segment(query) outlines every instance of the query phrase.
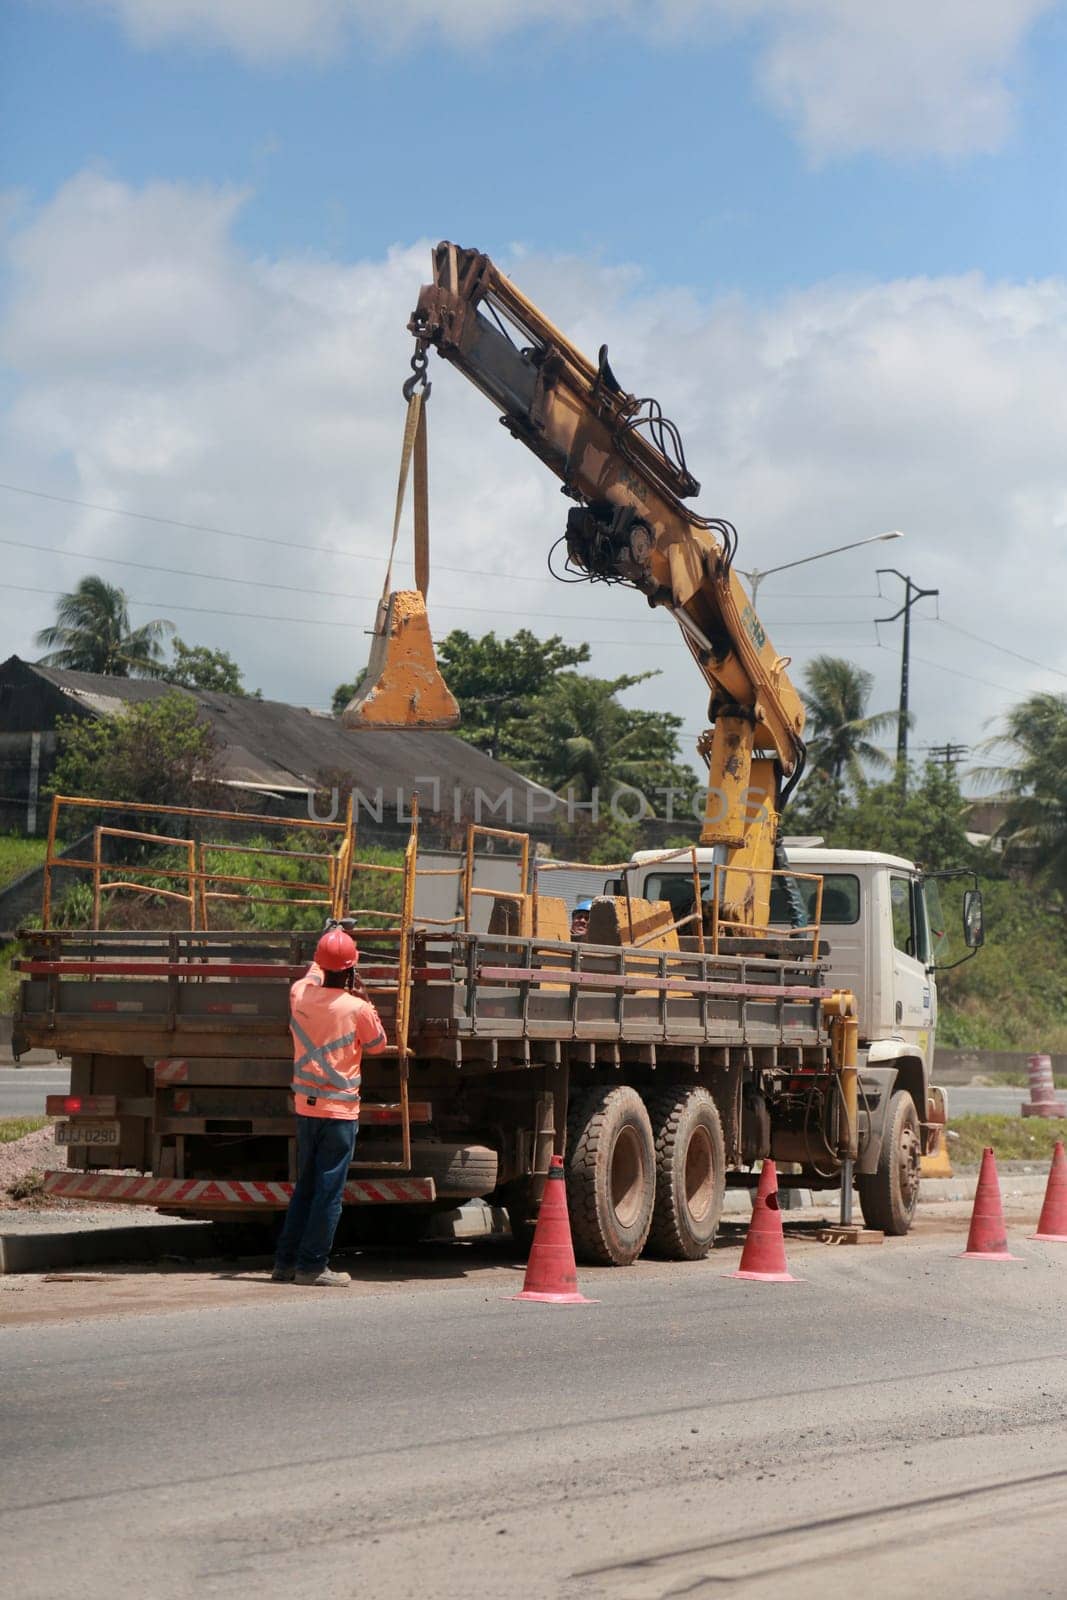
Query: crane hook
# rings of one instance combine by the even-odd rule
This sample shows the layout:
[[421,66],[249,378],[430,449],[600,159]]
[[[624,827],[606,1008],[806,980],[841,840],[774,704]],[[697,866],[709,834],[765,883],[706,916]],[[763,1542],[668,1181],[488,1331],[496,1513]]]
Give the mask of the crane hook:
[[423,390],[422,398],[424,403],[429,399],[433,384],[427,379],[428,364],[428,351],[423,341],[417,341],[415,351],[410,362],[412,373],[402,386],[403,398],[410,403],[417,386],[421,385]]

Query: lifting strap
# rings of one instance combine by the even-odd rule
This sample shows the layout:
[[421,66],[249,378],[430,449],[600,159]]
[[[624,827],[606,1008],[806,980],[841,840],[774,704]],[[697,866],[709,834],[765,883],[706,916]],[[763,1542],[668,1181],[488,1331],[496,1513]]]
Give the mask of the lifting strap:
[[429,526],[427,425],[423,391],[416,389],[410,397],[404,431],[389,559],[379,606],[379,616],[375,631],[383,631],[389,596],[392,586],[392,565],[396,549],[410,466],[414,457],[413,489],[415,585],[425,599],[428,591],[429,575]]

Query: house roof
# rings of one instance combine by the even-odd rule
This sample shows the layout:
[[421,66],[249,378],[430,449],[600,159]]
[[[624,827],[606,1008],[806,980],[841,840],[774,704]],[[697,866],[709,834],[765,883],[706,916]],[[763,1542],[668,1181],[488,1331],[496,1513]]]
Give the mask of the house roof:
[[[547,821],[559,805],[550,792],[446,731],[347,730],[333,715],[280,702],[208,691],[178,689],[158,680],[116,678],[26,663],[13,656],[0,667],[0,676],[13,671],[38,677],[87,715],[120,715],[129,704],[139,704],[176,692],[190,696],[215,732],[220,746],[220,777],[231,784],[275,790],[307,790],[326,774],[343,773],[365,796],[384,791],[386,809],[394,807],[398,790],[408,794],[417,785],[426,811],[455,810],[454,790],[467,797],[480,788],[489,806],[512,790],[515,826],[523,827],[531,819]],[[507,825],[501,811],[496,825]],[[492,824],[494,816],[488,813],[482,820]]]

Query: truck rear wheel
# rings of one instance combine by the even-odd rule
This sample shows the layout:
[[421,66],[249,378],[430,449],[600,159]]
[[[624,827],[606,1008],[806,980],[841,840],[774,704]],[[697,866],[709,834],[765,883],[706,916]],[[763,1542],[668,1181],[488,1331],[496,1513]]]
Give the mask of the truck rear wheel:
[[881,1229],[890,1235],[902,1235],[908,1232],[914,1218],[919,1191],[921,1142],[917,1111],[911,1095],[899,1089],[891,1098],[883,1142],[876,1171],[871,1174],[858,1174],[856,1181],[864,1219],[868,1227]]
[[587,1263],[625,1266],[637,1259],[645,1245],[651,1224],[655,1193],[655,1154],[649,1113],[637,1091],[628,1086],[604,1087],[588,1090],[573,1100],[568,1116],[566,1171],[568,1207],[576,1256]]
[[722,1209],[725,1181],[725,1149],[720,1119],[712,1096],[703,1088],[685,1089],[678,1087],[650,1096],[647,1101],[654,1136],[656,1165],[655,1203],[647,1250],[674,1260],[699,1260],[706,1256],[713,1244]]

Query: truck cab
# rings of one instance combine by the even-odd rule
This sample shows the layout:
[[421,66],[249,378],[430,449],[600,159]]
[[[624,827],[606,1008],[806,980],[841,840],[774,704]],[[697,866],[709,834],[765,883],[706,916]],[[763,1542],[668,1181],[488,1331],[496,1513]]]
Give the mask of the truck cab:
[[[931,1084],[937,1019],[936,966],[946,963],[948,938],[936,879],[908,860],[878,851],[827,848],[815,840],[785,841],[785,866],[798,874],[789,887],[800,896],[808,925],[818,921],[828,980],[835,988],[851,990],[857,1002],[860,1109],[860,1152],[855,1171],[867,1223],[898,1233],[917,1196],[920,1155],[933,1152],[946,1116],[945,1093]],[[629,876],[629,893],[668,902],[679,918],[693,908],[692,852],[637,852]],[[771,896],[771,924],[783,933],[793,925],[786,882],[776,877]],[[964,920],[963,941],[972,949],[981,943],[981,906],[976,891]],[[698,848],[696,862],[705,891],[722,852]],[[887,1182],[887,1167],[895,1167],[899,1182]]]

